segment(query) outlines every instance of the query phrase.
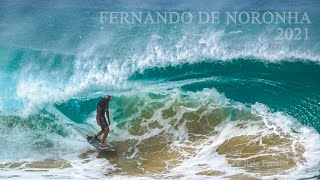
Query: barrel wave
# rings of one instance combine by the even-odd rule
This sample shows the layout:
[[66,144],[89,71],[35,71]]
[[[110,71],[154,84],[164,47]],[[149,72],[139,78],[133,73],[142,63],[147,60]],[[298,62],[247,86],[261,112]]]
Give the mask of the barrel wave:
[[[312,2],[300,5],[308,9],[308,14],[312,24],[300,25],[311,30],[309,41],[276,41],[274,32],[280,25],[274,24],[250,25],[240,26],[236,24],[227,25],[223,23],[216,25],[200,24],[139,24],[121,25],[99,24],[99,11],[126,11],[163,12],[174,9],[178,12],[194,7],[193,11],[202,10],[206,6],[192,2],[188,5],[175,2],[165,4],[158,2],[142,3],[140,8],[130,3],[126,6],[120,1],[116,4],[87,3],[37,2],[31,5],[18,1],[6,2],[1,6],[0,43],[0,168],[7,173],[0,177],[33,178],[102,178],[106,176],[113,178],[213,178],[246,179],[255,177],[263,179],[274,178],[306,178],[319,176],[320,150],[320,123],[320,87],[319,80],[320,74],[319,33],[319,12],[313,9]],[[98,101],[107,94],[113,95],[110,105],[111,125],[108,140],[117,150],[116,154],[99,153],[87,143],[86,136],[96,133],[100,128],[95,122],[95,113]],[[276,3],[261,5],[261,11],[297,10],[298,5]],[[220,2],[219,6],[212,6],[217,11],[231,11],[229,4]],[[258,1],[237,7],[244,11],[257,7]]]

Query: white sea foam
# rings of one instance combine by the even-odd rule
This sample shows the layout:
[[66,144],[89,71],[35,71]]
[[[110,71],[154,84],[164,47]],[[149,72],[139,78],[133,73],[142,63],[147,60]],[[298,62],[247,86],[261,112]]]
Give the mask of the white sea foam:
[[[223,172],[225,174],[214,176],[218,178],[235,175],[243,173],[249,176],[257,176],[263,179],[267,177],[252,173],[247,172],[241,168],[235,167],[228,163],[224,155],[219,155],[216,149],[228,139],[243,135],[267,135],[272,133],[289,135],[293,141],[302,145],[305,150],[303,157],[307,160],[304,162],[297,162],[297,166],[289,170],[287,175],[273,175],[272,178],[309,177],[317,173],[320,160],[319,156],[320,146],[313,142],[318,142],[320,138],[319,134],[312,128],[303,125],[292,117],[280,112],[270,112],[267,106],[256,102],[252,107],[248,107],[238,102],[233,102],[222,95],[214,89],[207,89],[197,92],[183,92],[177,89],[163,91],[159,90],[162,98],[151,98],[146,94],[140,92],[140,94],[130,93],[122,97],[127,98],[136,95],[144,104],[135,103],[137,111],[124,119],[123,121],[132,120],[143,115],[140,113],[152,103],[163,103],[162,107],[155,109],[152,117],[144,119],[140,125],[147,126],[155,121],[159,123],[162,128],[149,128],[147,132],[141,135],[132,135],[129,130],[130,126],[119,128],[118,123],[113,121],[110,128],[111,132],[108,141],[115,143],[127,140],[137,140],[138,144],[144,140],[155,137],[163,132],[172,136],[170,147],[179,151],[184,159],[182,163],[172,169],[167,173],[162,176],[171,176],[182,175],[186,178],[201,179],[207,177],[196,173],[204,171],[214,171]],[[86,134],[94,133],[99,130],[95,123],[94,119],[95,113],[93,112],[88,118],[83,125],[69,125],[70,134],[67,138],[63,139],[53,136],[52,137],[56,142],[57,147],[66,147],[63,153],[58,154],[60,158],[65,159],[72,164],[73,168],[59,169],[51,169],[45,173],[40,174],[33,173],[32,177],[45,174],[57,177],[82,178],[101,178],[104,176],[102,172],[114,171],[114,167],[105,159],[96,159],[96,153],[92,154],[87,158],[91,163],[82,164],[86,159],[78,159],[77,154],[93,148],[86,143],[83,137],[79,132]],[[256,117],[262,118],[259,120],[244,119],[240,120],[231,120],[232,116],[225,116],[221,124],[214,128],[217,134],[207,135],[205,140],[195,146],[189,139],[190,133],[183,115],[188,112],[195,112],[202,106],[206,106],[207,110],[203,112],[201,116],[204,116],[214,109],[228,107],[250,112]],[[177,102],[184,102],[185,105],[181,105],[176,107],[174,116],[168,119],[177,119],[173,124],[162,116],[162,112],[172,106]],[[29,177],[24,168],[18,169],[9,169],[7,176],[19,174],[27,178]],[[134,158],[140,155],[140,150],[136,147],[132,147],[132,153],[128,154],[128,159]],[[47,109],[54,114],[60,119],[65,119],[61,113],[61,115],[53,109]],[[196,150],[193,155],[183,149],[188,147]],[[129,176],[116,175],[112,178],[129,178]],[[30,159],[23,159],[31,162],[37,159],[30,155]],[[62,126],[73,123],[66,119]],[[246,127],[239,127],[238,124],[245,122]],[[111,111],[111,117],[117,115],[117,112]],[[70,128],[75,126],[75,131]],[[98,166],[94,165],[97,163],[101,165]],[[32,154],[32,152],[25,151]]]
[[[233,176],[231,175],[243,174],[264,179],[275,178],[300,178],[311,177],[319,174],[319,165],[320,161],[319,154],[319,144],[313,142],[318,142],[320,137],[318,133],[312,128],[301,125],[298,121],[287,115],[279,112],[275,113],[270,112],[267,107],[261,104],[255,104],[252,108],[252,112],[263,119],[265,126],[256,125],[256,122],[247,121],[248,128],[241,128],[237,127],[239,121],[225,121],[216,128],[219,132],[218,134],[210,137],[203,143],[199,146],[193,147],[198,149],[196,154],[194,154],[180,165],[171,170],[170,175],[175,175],[182,174],[193,179],[201,179],[207,176],[204,175],[197,175],[198,172],[205,171],[218,171],[226,173],[219,177]],[[230,138],[245,135],[256,135],[261,133],[265,135],[272,133],[285,133],[290,135],[296,143],[302,144],[306,151],[304,152],[303,156],[307,160],[301,163],[297,161],[297,167],[290,169],[286,175],[263,176],[253,173],[249,173],[240,168],[232,167],[226,160],[224,156],[218,154],[216,150],[221,144]]]

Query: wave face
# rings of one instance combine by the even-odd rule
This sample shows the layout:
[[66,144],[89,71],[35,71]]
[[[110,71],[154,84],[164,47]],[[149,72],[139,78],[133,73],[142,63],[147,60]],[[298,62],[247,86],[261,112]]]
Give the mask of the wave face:
[[[221,2],[215,5],[210,2],[199,4],[191,1],[187,4],[176,2],[165,4],[160,2],[132,4],[126,2],[106,3],[39,2],[35,0],[33,6],[19,1],[9,1],[1,5],[0,44],[0,163],[1,171],[6,171],[7,177],[37,178],[94,178],[108,176],[118,178],[140,177],[173,178],[203,178],[207,177],[226,178],[305,178],[319,175],[320,150],[319,139],[320,86],[319,21],[318,2],[299,4],[266,4],[255,2],[239,5],[237,11],[255,9],[259,3],[262,11],[276,11],[309,9],[308,14],[313,24],[301,25],[312,30],[309,41],[274,41],[274,30],[287,25],[250,25],[242,26],[221,24],[217,25],[180,24],[99,25],[99,11],[143,11],[147,12],[191,9],[195,11],[205,10],[209,3],[213,5],[211,11],[233,11],[229,3]],[[96,133],[99,129],[95,122],[95,111],[98,101],[106,94],[113,95],[110,108],[112,122],[109,140],[117,149],[117,155],[98,153],[86,141],[86,136]],[[48,172],[44,177],[41,173],[42,169]],[[90,173],[83,174],[83,170]]]

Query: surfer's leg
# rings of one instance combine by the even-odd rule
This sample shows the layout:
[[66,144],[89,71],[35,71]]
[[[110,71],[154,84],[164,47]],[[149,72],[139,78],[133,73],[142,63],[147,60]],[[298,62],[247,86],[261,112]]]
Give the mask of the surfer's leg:
[[102,135],[105,131],[104,129],[107,127],[106,122],[103,116],[102,118],[101,116],[100,121],[101,131],[96,135],[93,137],[97,139],[98,137]]
[[104,130],[101,130],[96,136],[95,134],[95,138],[97,138],[103,134],[104,132]]
[[104,130],[104,135],[100,145],[103,146],[108,146],[107,142],[106,144],[105,141],[108,135],[109,131],[109,127],[106,127]]

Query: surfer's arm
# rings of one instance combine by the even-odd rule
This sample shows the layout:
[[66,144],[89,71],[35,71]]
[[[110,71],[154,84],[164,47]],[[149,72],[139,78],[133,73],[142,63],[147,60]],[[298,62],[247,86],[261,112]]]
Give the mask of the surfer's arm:
[[108,120],[109,126],[111,124],[109,116],[109,110],[107,108],[106,113]]
[[100,125],[100,118],[99,120],[100,116],[101,109],[99,105],[97,108],[96,116],[97,124]]

